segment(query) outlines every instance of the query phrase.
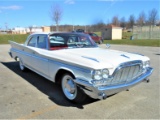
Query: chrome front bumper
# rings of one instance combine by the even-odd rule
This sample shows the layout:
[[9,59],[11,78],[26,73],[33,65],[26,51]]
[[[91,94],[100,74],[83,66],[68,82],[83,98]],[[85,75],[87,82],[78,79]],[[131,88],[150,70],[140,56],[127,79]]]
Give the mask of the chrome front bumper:
[[126,90],[138,84],[143,81],[148,81],[148,77],[152,74],[153,70],[154,69],[150,67],[148,68],[147,68],[146,72],[139,76],[139,77],[128,83],[124,84],[109,86],[95,87],[91,84],[86,81],[80,80],[81,79],[76,79],[75,81],[80,88],[89,96],[92,98],[99,99],[103,99],[107,98],[107,96],[118,93],[119,92]]

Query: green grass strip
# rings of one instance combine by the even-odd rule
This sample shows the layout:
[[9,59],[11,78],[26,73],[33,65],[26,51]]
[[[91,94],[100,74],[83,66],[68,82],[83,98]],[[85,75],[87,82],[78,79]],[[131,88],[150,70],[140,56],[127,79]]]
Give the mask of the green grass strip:
[[156,47],[160,47],[160,40],[104,40],[104,44],[108,44],[106,43],[111,44],[125,45],[129,45],[142,46],[149,46]]
[[0,44],[9,44],[8,41],[10,40],[20,43],[24,43],[28,35],[29,34],[12,34],[14,35],[10,34],[6,34],[4,35],[0,34]]

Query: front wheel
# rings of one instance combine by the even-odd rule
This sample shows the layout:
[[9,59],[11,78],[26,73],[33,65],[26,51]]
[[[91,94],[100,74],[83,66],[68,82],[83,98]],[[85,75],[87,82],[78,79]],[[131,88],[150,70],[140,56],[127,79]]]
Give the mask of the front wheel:
[[86,94],[78,87],[77,87],[76,83],[75,83],[73,78],[72,75],[68,74],[64,74],[62,78],[61,85],[64,96],[70,101],[78,103],[80,103],[84,102],[86,98]]

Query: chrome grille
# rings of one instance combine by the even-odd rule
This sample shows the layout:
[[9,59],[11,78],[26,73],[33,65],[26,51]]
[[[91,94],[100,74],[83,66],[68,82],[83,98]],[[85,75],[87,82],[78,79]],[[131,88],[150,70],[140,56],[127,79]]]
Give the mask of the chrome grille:
[[135,62],[131,62],[127,64],[126,63],[118,67],[115,71],[113,75],[113,79],[109,82],[110,84],[111,85],[124,84],[132,81],[136,78],[141,75],[143,71],[142,62],[140,61],[133,61]]

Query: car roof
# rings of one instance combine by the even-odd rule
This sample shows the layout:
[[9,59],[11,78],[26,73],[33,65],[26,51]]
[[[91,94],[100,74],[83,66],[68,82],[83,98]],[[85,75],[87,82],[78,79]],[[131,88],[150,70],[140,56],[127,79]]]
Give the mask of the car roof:
[[60,34],[64,34],[65,35],[69,34],[76,35],[81,35],[79,34],[84,35],[84,34],[87,35],[85,33],[81,33],[73,32],[37,32],[30,34],[33,35],[41,34],[44,35],[42,34],[47,35]]

